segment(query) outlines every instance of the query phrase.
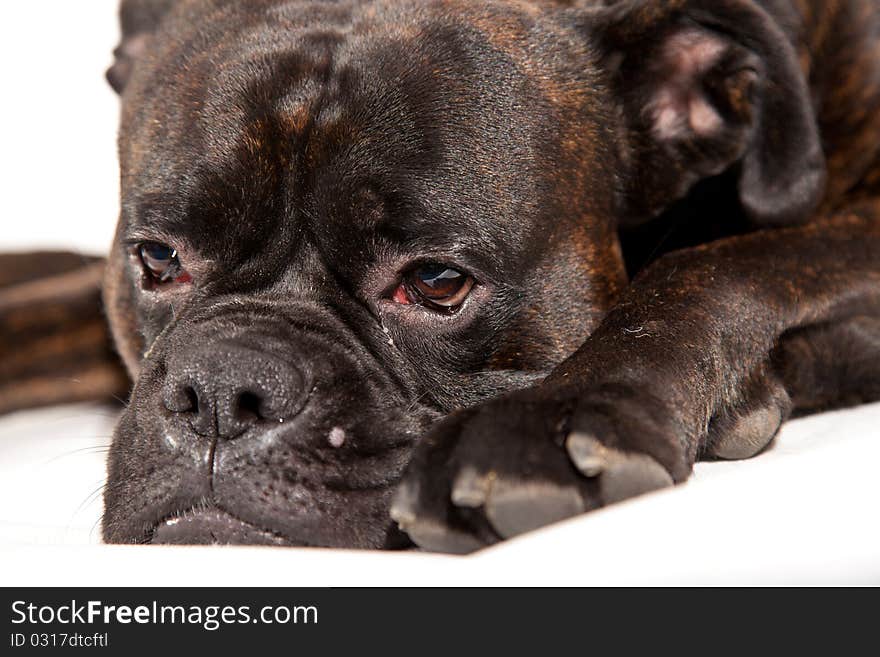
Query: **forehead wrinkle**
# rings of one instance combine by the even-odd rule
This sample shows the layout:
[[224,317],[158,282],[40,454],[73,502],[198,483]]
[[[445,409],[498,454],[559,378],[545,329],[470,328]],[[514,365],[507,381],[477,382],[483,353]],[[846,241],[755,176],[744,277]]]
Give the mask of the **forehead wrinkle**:
[[[160,59],[180,59],[185,74],[163,82],[160,89],[177,95],[184,102],[169,102],[163,112],[182,112],[178,131],[184,139],[200,137],[199,151],[222,167],[223,160],[235,159],[240,134],[253,147],[257,130],[247,128],[256,119],[267,120],[280,95],[311,78],[324,79],[331,53],[344,38],[351,11],[347,4],[312,3],[263,3],[263,7],[243,6],[226,2],[217,23],[211,24],[209,11],[204,25],[180,28],[176,39],[166,38],[179,46]],[[290,128],[294,131],[302,128],[302,112],[294,112]],[[196,45],[211,43],[211,48]]]
[[[399,228],[405,233],[416,225],[421,234],[467,236],[487,218],[519,214],[538,194],[520,187],[529,185],[527,176],[520,175],[533,161],[532,136],[526,127],[530,122],[514,120],[521,108],[519,92],[529,93],[530,82],[506,51],[499,50],[482,38],[477,30],[448,29],[433,24],[425,30],[412,33],[396,44],[401,50],[414,53],[378,98],[393,97],[396,109],[393,122],[385,122],[393,131],[389,138],[370,124],[383,143],[401,142],[401,133],[413,133],[410,144],[417,146],[425,143],[435,156],[428,167],[399,167],[389,172],[391,186],[404,190],[396,208],[406,215],[406,223]],[[487,72],[468,60],[471,47],[479,48],[483,56],[493,59],[492,80],[486,80]],[[487,251],[497,251],[506,236],[482,234],[472,236]],[[425,116],[441,116],[445,119],[426,131],[418,119]],[[391,212],[384,219],[387,228],[394,234],[395,213]],[[505,77],[504,85],[495,84],[499,69]],[[373,89],[383,88],[384,75]],[[394,183],[397,176],[401,178],[399,186]]]
[[[291,234],[297,231],[290,201],[297,196],[293,190],[298,150],[302,149],[325,87],[333,52],[342,39],[342,30],[312,23],[302,30],[291,32],[289,24],[267,36],[256,28],[242,34],[236,47],[225,45],[221,64],[204,77],[191,70],[189,79],[202,79],[202,92],[189,88],[185,103],[170,103],[169,110],[186,113],[198,108],[198,130],[177,130],[178,143],[154,144],[153,152],[188,153],[196,159],[145,168],[144,184],[165,189],[139,214],[138,226],[151,225],[157,233],[193,236],[192,243],[215,251],[216,259],[234,266],[249,267],[258,252],[263,263],[271,259],[267,253],[284,247],[283,233]],[[154,202],[164,197],[186,199],[180,204]],[[192,142],[195,136],[202,138],[190,148],[179,148],[180,140]],[[255,212],[263,215],[259,221],[248,221]],[[202,97],[200,102],[190,103],[194,95]]]
[[[321,85],[314,80],[323,78],[327,66],[326,55],[316,56],[289,49],[261,53],[236,62],[216,72],[209,81],[204,104],[197,123],[203,136],[203,149],[209,162],[222,168],[226,161],[238,159],[243,154],[253,156],[260,156],[263,149],[271,147],[276,153],[296,139],[305,127],[305,122],[301,117],[308,113],[308,107]],[[292,99],[298,100],[292,108],[289,104]],[[270,137],[276,139],[272,144],[266,139]],[[278,134],[267,134],[273,130]]]
[[[296,231],[302,219],[296,211],[296,198],[302,195],[302,180],[296,179],[303,170],[302,155],[308,143],[314,117],[324,92],[324,84],[331,57],[327,51],[311,52],[305,57],[297,50],[280,57],[273,57],[262,78],[254,75],[244,91],[238,90],[240,115],[237,119],[238,125],[218,128],[212,123],[212,129],[229,134],[222,153],[215,151],[210,163],[211,174],[207,179],[216,181],[203,186],[202,194],[214,199],[205,206],[214,208],[215,217],[206,218],[215,222],[222,213],[226,218],[225,249],[227,257],[241,262],[253,261],[256,252],[268,259],[267,252],[282,247],[286,240],[281,238]],[[250,220],[257,214],[260,220]]]

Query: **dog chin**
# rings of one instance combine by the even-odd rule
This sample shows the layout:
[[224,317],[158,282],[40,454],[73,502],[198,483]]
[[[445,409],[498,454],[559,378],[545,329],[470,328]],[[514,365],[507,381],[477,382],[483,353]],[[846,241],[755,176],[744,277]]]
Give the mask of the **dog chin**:
[[262,528],[240,519],[217,507],[195,508],[174,514],[160,521],[152,530],[149,542],[155,544],[186,545],[263,545],[286,546],[308,546],[308,543],[284,536],[270,529]]

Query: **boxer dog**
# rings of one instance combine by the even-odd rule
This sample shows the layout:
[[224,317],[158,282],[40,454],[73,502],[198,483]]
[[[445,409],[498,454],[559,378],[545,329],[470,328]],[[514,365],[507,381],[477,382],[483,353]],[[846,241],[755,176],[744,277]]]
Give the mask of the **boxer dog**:
[[557,0],[124,1],[122,7],[123,39],[108,77],[123,99],[120,138],[122,211],[104,279],[104,301],[116,346],[135,385],[111,446],[103,528],[105,540],[120,543],[251,543],[375,548],[415,545],[431,550],[464,553],[555,521],[684,481],[699,458],[742,459],[764,450],[790,415],[880,399],[880,9],[875,0]]

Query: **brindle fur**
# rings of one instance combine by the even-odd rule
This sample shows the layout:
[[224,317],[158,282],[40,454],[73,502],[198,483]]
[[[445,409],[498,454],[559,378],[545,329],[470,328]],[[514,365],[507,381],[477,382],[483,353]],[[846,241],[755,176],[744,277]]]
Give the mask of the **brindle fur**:
[[40,252],[0,255],[0,413],[49,404],[124,396],[129,385],[127,378],[112,348],[101,302],[101,288],[104,266],[103,260],[70,253]]

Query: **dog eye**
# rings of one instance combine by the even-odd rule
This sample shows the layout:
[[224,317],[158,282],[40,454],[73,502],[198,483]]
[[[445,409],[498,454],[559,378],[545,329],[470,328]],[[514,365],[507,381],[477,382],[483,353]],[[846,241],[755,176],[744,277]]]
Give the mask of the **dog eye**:
[[185,282],[185,280],[189,280],[188,275],[181,267],[177,252],[173,247],[154,242],[146,242],[139,245],[138,250],[140,258],[149,275],[157,282],[163,283],[171,281]]
[[445,264],[429,263],[417,267],[405,274],[401,283],[398,287],[393,296],[394,301],[403,304],[419,304],[432,308],[447,310],[453,310],[462,304],[467,297],[474,285],[474,279],[469,275]]

